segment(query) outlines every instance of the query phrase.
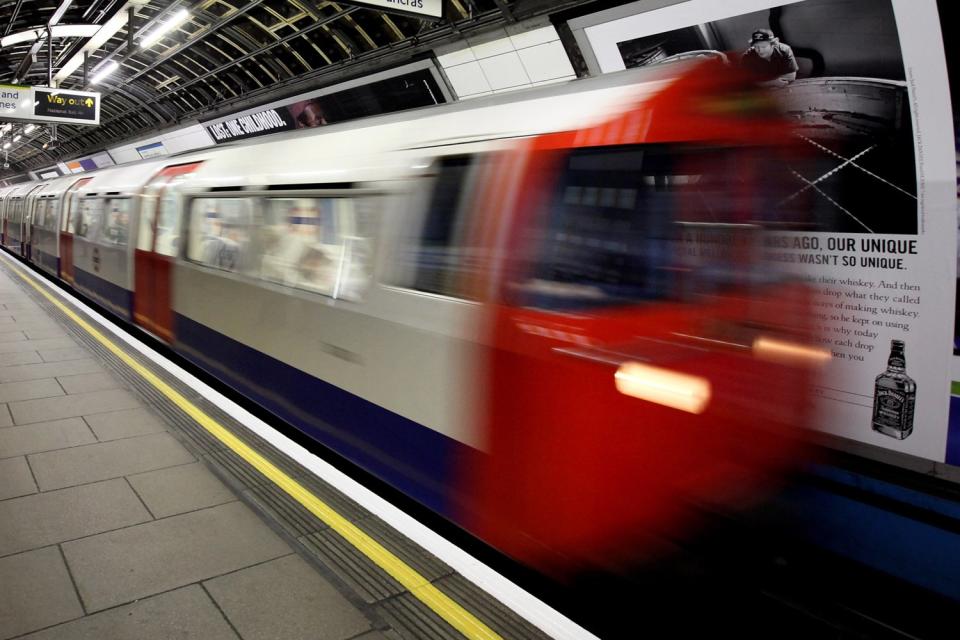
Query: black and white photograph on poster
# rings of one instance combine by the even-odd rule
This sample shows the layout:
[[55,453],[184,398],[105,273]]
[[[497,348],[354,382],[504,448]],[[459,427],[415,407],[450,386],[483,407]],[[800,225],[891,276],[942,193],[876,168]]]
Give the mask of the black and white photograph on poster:
[[[960,405],[960,356],[953,356],[954,318],[958,258],[957,181],[953,115],[940,20],[935,0],[640,0],[618,10],[600,11],[581,20],[578,38],[587,52],[587,65],[598,73],[615,73],[633,65],[664,68],[671,59],[712,58],[729,65],[747,65],[759,85],[765,85],[791,115],[800,157],[765,165],[778,209],[790,194],[796,194],[791,207],[811,218],[763,234],[764,255],[809,285],[816,298],[811,319],[818,346],[830,353],[815,381],[813,429],[844,444],[889,450],[938,462],[946,461],[949,440],[960,453],[960,408],[951,419],[950,404]],[[818,166],[808,167],[807,156]]]
[[796,126],[796,134],[809,152],[802,164],[790,168],[797,195],[803,194],[813,210],[816,231],[870,234],[917,234],[919,224],[913,131],[904,64],[891,0],[807,0],[618,42],[617,46],[627,68],[691,58],[715,58],[744,68],[771,90]]

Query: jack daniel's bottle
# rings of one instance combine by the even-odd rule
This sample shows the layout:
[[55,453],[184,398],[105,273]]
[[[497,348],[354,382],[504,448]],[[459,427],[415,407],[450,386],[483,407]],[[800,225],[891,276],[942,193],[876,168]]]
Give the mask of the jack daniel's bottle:
[[876,378],[872,425],[874,430],[897,439],[904,439],[912,433],[914,416],[916,392],[916,382],[905,373],[904,341],[892,340],[887,370]]

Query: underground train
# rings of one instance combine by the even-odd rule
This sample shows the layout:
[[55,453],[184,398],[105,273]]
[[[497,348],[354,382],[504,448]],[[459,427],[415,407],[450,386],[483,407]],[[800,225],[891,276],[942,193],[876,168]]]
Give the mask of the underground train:
[[2,245],[116,315],[169,344],[172,349],[313,439],[515,558],[539,567],[608,563],[653,531],[686,528],[690,518],[679,504],[726,504],[764,486],[800,457],[810,371],[823,354],[809,347],[809,291],[763,263],[757,238],[764,228],[808,229],[782,170],[794,152],[788,129],[768,97],[731,71],[706,63],[680,63],[275,136],[261,143],[239,143],[0,190]]

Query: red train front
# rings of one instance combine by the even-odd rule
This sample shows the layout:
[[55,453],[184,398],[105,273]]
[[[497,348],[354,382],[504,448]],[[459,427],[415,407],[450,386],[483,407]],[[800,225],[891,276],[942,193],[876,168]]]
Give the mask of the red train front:
[[[803,230],[802,198],[786,190],[791,162],[797,160],[788,127],[767,95],[731,70],[712,65],[699,67],[635,109],[598,127],[537,137],[502,162],[482,202],[508,230],[509,243],[487,271],[491,280],[476,285],[487,292],[483,357],[487,454],[465,465],[470,497],[464,518],[481,536],[519,559],[550,571],[612,564],[649,553],[663,540],[695,531],[698,509],[739,508],[761,498],[803,450],[798,430],[806,421],[808,372],[830,355],[810,347],[809,292],[765,259],[762,239],[766,229]],[[494,243],[498,230],[491,229],[486,242]]]

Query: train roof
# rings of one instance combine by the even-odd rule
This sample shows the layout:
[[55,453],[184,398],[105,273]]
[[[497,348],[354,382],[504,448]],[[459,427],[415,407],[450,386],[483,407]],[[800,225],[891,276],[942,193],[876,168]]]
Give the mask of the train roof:
[[677,68],[613,74],[615,78],[590,79],[459,103],[431,107],[348,123],[280,134],[258,143],[237,143],[221,146],[193,176],[187,188],[191,190],[276,184],[334,183],[388,179],[410,174],[410,162],[419,156],[442,155],[444,147],[465,151],[464,145],[478,144],[490,150],[503,146],[518,138],[589,127],[601,123],[662,89],[677,74]]

